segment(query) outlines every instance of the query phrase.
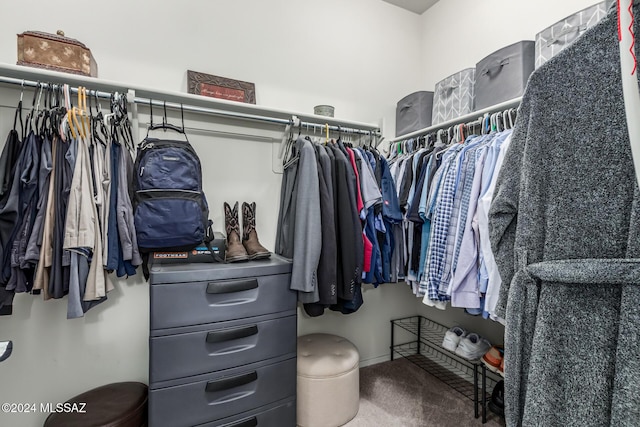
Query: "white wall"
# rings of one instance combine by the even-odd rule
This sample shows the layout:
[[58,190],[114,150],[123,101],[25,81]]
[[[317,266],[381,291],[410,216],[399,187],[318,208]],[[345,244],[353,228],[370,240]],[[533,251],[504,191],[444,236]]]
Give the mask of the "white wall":
[[465,68],[473,67],[487,55],[501,48],[522,40],[535,40],[535,35],[543,29],[577,11],[597,3],[597,0],[541,0],[537,1],[525,0],[441,0],[422,15],[422,54],[423,84],[432,91],[435,83],[452,74]]
[[[339,1],[266,0],[165,2],[116,0],[96,5],[63,0],[56,2],[25,0],[17,7],[5,8],[0,15],[0,62],[16,63],[15,35],[29,29],[53,32],[60,29],[89,46],[97,59],[100,78],[186,92],[186,69],[255,82],[258,104],[312,113],[314,104],[330,104],[336,106],[336,117],[374,123],[384,118],[387,134],[394,134],[395,101],[420,88],[420,17],[380,1],[362,0]],[[107,302],[89,312],[84,319],[66,320],[66,300],[43,302],[40,296],[16,295],[13,316],[0,318],[0,340],[14,339],[14,354],[0,365],[0,402],[59,402],[85,390],[106,383],[123,380],[147,381],[148,357],[148,285],[138,277],[117,283]],[[265,138],[233,138],[210,132],[191,132],[190,139],[204,163],[205,188],[216,230],[223,229],[222,201],[257,201],[257,228],[263,245],[274,248],[281,176],[271,171],[272,144],[269,138],[280,139],[282,128],[243,122],[221,121],[187,114],[187,126],[259,135]],[[388,355],[389,319],[414,312],[414,301],[404,285],[385,285],[382,289],[365,291],[365,305],[359,313],[348,317],[332,313],[320,319],[299,318],[300,333],[315,330],[345,334],[360,347],[363,360]],[[46,414],[0,415],[0,426],[25,427],[41,425]],[[12,109],[0,108],[0,138],[3,142],[12,118]],[[15,89],[0,89],[0,105],[14,106],[19,94]],[[147,121],[142,108],[141,122]]]

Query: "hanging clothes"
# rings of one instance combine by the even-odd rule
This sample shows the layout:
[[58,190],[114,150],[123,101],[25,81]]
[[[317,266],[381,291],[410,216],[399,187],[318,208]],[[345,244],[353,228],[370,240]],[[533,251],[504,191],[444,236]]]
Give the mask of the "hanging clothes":
[[17,121],[18,115],[22,123],[21,108],[21,103],[15,112],[13,129],[10,131],[5,143],[0,159],[0,178],[2,181],[0,189],[0,199],[4,197],[5,193],[11,188],[15,167],[20,151],[21,139],[16,130]]
[[335,208],[339,215],[339,226],[338,235],[340,239],[342,260],[341,265],[342,277],[338,284],[338,303],[330,307],[333,311],[339,311],[345,314],[354,313],[363,303],[361,292],[362,274],[364,263],[364,240],[359,208],[363,206],[361,196],[359,198],[358,178],[356,174],[355,163],[351,162],[349,154],[344,145],[340,141],[329,145],[335,154],[337,168],[338,206]]
[[308,136],[290,142],[285,156],[276,245],[276,253],[293,259],[292,289],[296,290],[306,312],[310,316],[320,316],[328,309],[348,314],[357,311],[363,304],[362,283],[370,283],[376,286],[384,282],[385,268],[388,277],[393,238],[388,237],[391,226],[401,216],[392,209],[398,206],[396,193],[387,191],[387,209],[383,207],[383,181],[387,187],[392,185],[386,161],[375,152],[345,145],[341,140],[324,143],[312,142]]
[[320,257],[322,237],[320,211],[320,196],[318,172],[315,151],[311,143],[302,137],[295,142],[295,157],[288,166],[289,170],[283,183],[283,192],[281,198],[281,220],[278,233],[281,237],[276,248],[276,253],[294,259],[292,268],[291,289],[298,291],[299,300],[307,303],[316,302],[318,297],[317,284],[317,268]]
[[[128,277],[136,274],[136,267],[142,263],[138,256],[135,260],[132,256],[133,252],[127,254],[133,258],[126,260],[122,244],[123,240],[127,245],[124,249],[132,250],[131,246],[128,242],[134,241],[135,237],[125,236],[129,226],[134,227],[133,223],[129,225],[124,217],[124,213],[120,216],[117,214],[126,210],[126,206],[123,202],[119,207],[118,201],[122,201],[125,198],[129,198],[129,187],[127,179],[127,172],[122,169],[126,167],[126,160],[122,160],[124,156],[129,156],[128,152],[114,136],[111,145],[111,183],[109,205],[108,241],[107,245],[109,254],[106,268],[111,271],[115,271],[117,277]],[[135,229],[131,227],[131,231],[132,229],[135,235]],[[140,261],[137,265],[133,263]],[[120,228],[124,231],[122,234]]]
[[504,324],[504,320],[495,314],[501,280],[491,247],[488,218],[498,176],[497,172],[501,169],[506,153],[511,141],[511,133],[503,141],[500,137],[491,147],[487,155],[483,172],[483,180],[480,198],[476,214],[480,247],[478,273],[480,284],[480,292],[485,294],[485,301],[483,311],[483,317],[498,321]]
[[77,152],[77,141],[72,139],[68,141],[60,139],[58,143],[57,156],[57,166],[53,181],[55,197],[53,199],[54,220],[52,226],[52,258],[51,269],[48,286],[48,293],[51,298],[60,299],[68,293],[70,277],[70,253],[63,248],[67,210],[73,173],[75,165]]
[[36,268],[34,283],[34,290],[42,290],[44,299],[46,300],[51,298],[48,285],[53,261],[53,241],[54,219],[54,199],[56,196],[56,189],[55,178],[59,164],[60,139],[58,135],[54,135],[52,142],[52,159],[49,184],[47,191],[47,200],[44,213],[43,235],[40,250],[40,258]]
[[39,170],[40,162],[40,155],[42,148],[42,139],[31,130],[24,144],[25,155],[22,162],[18,163],[21,172],[18,187],[20,209],[15,226],[16,233],[11,246],[10,259],[8,263],[4,264],[3,275],[3,281],[7,280],[6,289],[16,292],[30,292],[33,285],[33,267],[25,261],[29,237],[31,235],[37,214]]
[[[0,261],[5,259],[5,252],[9,252],[9,245],[12,232],[15,227],[19,205],[16,193],[10,194],[13,184],[15,172],[15,165],[17,164],[21,154],[21,145],[20,138],[16,130],[16,118],[20,115],[21,103],[15,113],[13,129],[8,134],[4,148],[0,157],[0,176],[2,180],[2,184],[0,198]],[[8,315],[12,314],[12,306],[14,291],[6,289],[6,281],[0,281],[0,315]]]
[[336,222],[334,209],[335,201],[334,188],[333,184],[335,175],[329,155],[324,147],[316,144],[315,146],[319,183],[322,238],[320,258],[318,264],[317,273],[318,279],[317,283],[318,293],[316,302],[304,304],[305,312],[313,317],[323,314],[325,309],[332,305],[337,303],[337,274],[336,270],[338,249],[336,235]]
[[[470,314],[479,315],[493,310],[493,306],[487,307],[485,296],[489,288],[489,280],[481,281],[481,273],[485,265],[481,254],[482,240],[488,240],[487,234],[481,231],[478,218],[481,196],[486,194],[493,174],[497,175],[496,160],[503,142],[510,137],[511,131],[496,127],[492,133],[468,136],[464,141],[453,141],[448,147],[431,137],[421,140],[403,143],[411,152],[398,154],[392,149],[391,172],[396,180],[395,189],[401,202],[406,192],[406,204],[400,207],[403,211],[401,224],[395,227],[394,236],[398,236],[395,242],[397,256],[392,261],[393,270],[397,271],[396,279],[405,281],[417,297],[422,298],[424,304],[444,310],[448,305],[463,308]],[[495,304],[495,294],[492,292],[491,304]],[[492,283],[491,290],[495,289],[497,283]]]
[[27,249],[25,255],[25,261],[30,263],[35,268],[40,258],[40,249],[42,245],[44,229],[44,223],[46,208],[48,203],[50,180],[53,163],[52,146],[52,142],[48,135],[45,135],[42,146],[39,182],[37,213],[31,234],[27,245]]
[[[117,138],[123,137],[130,148],[128,122],[121,117],[115,119],[111,134],[107,135],[101,116],[91,117],[79,95],[79,108],[69,109],[54,103],[53,94],[47,92],[44,111],[35,102],[41,86],[34,95],[34,106],[27,117],[25,129],[27,136],[22,144],[15,129],[11,131],[0,159],[0,171],[5,189],[0,197],[0,314],[11,314],[14,293],[43,293],[44,299],[68,297],[67,318],[81,317],[91,308],[105,300],[107,294],[113,287],[105,267],[113,253],[115,261],[114,269],[121,276],[134,274],[141,261],[137,246],[129,188],[133,171],[133,163],[128,149],[121,150]],[[102,142],[101,137],[113,137],[113,144]],[[115,245],[110,253],[105,253],[106,245]]]

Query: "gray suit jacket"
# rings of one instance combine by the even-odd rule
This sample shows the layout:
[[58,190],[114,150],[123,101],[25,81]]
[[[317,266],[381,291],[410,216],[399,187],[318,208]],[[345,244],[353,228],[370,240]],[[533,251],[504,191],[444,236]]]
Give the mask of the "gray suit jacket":
[[318,169],[315,151],[310,141],[300,137],[296,142],[296,151],[299,157],[297,161],[295,173],[290,172],[294,170],[285,170],[282,189],[278,236],[276,247],[277,254],[293,259],[290,289],[300,291],[299,298],[301,302],[308,303],[317,301],[317,270],[321,251],[322,239]]
[[625,118],[620,72],[616,17],[614,12],[585,34],[574,44],[533,73],[522,102],[511,144],[499,176],[490,214],[490,238],[502,279],[498,315],[506,319],[505,356],[505,393],[507,426],[637,426],[640,415],[640,196],[636,182]]

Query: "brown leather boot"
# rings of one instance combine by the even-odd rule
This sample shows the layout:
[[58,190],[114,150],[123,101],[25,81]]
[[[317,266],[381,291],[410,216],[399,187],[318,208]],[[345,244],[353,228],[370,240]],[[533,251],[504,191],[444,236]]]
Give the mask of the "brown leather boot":
[[260,244],[255,227],[255,219],[256,203],[247,204],[245,201],[242,206],[243,226],[243,239],[242,243],[246,250],[250,260],[269,258],[272,253],[269,251]]
[[226,236],[226,247],[225,260],[228,262],[233,262],[244,261],[249,259],[247,252],[240,240],[240,236],[238,216],[238,202],[236,202],[233,211],[226,202],[224,203]]

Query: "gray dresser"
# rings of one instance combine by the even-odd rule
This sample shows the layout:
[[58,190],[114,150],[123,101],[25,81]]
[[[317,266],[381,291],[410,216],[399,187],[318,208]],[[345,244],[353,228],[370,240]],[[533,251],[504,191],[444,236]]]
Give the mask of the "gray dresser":
[[289,289],[291,263],[273,254],[271,259],[244,263],[216,264],[152,265],[150,272],[150,316],[149,427],[223,426],[228,427],[292,427],[296,425],[295,401],[296,391],[296,294]]

